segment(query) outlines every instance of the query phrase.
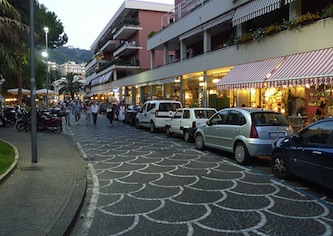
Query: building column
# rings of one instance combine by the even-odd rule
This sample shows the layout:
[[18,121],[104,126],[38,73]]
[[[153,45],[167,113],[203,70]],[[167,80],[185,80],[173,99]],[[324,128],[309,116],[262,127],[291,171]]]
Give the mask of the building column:
[[164,46],[164,65],[168,64],[169,62],[169,47],[168,43],[165,43]]
[[150,52],[150,67],[152,70],[155,66],[155,51],[153,48]]
[[169,95],[171,94],[170,89],[171,89],[171,85],[169,84],[163,84],[163,98],[165,99],[169,99],[170,97]]
[[135,86],[132,86],[131,91],[132,98],[131,99],[131,103],[132,105],[136,105],[136,101],[137,89]]
[[145,87],[143,86],[141,87],[140,88],[140,102],[143,104],[145,101]]
[[184,80],[183,76],[180,76],[180,83],[179,81],[180,85],[180,101],[183,107],[184,105],[185,107],[185,95],[183,85]]
[[294,18],[298,17],[302,15],[302,2],[301,0],[297,0],[292,2],[289,4],[289,20],[296,19]]
[[186,52],[187,48],[186,50],[186,45],[184,41],[185,40],[180,40],[180,60],[182,60],[186,59],[187,55]]
[[112,81],[116,81],[117,79],[117,70],[113,70],[113,71],[112,75],[113,73],[113,77]]
[[202,107],[208,107],[207,100],[208,102],[207,97],[207,92],[208,78],[207,71],[204,71],[203,76],[203,80],[204,84],[203,89],[203,98],[201,106],[202,104]]
[[205,30],[204,33],[203,43],[203,47],[204,53],[211,51],[211,35],[209,30]]

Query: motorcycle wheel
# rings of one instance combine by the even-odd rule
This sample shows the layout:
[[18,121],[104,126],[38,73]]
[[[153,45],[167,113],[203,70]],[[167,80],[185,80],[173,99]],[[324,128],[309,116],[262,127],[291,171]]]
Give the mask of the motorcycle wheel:
[[23,122],[18,122],[16,125],[16,129],[19,131],[23,131],[25,128],[25,126]]
[[53,132],[57,134],[60,134],[62,131],[63,130],[62,125],[57,125],[59,126],[54,127]]
[[5,126],[6,125],[6,121],[4,119],[0,119],[0,126]]

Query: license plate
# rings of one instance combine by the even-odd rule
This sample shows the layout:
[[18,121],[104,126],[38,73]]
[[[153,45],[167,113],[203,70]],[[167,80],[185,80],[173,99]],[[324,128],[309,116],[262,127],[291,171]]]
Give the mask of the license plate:
[[270,132],[269,135],[269,137],[277,138],[278,137],[282,137],[286,136],[285,132]]

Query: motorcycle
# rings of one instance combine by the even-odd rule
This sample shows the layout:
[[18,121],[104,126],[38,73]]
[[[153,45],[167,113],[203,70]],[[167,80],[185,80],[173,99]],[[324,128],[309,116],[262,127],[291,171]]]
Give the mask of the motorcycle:
[[4,113],[1,109],[0,114],[0,126],[5,126],[7,122],[7,120],[5,116],[4,117]]
[[15,108],[9,107],[5,107],[2,114],[4,118],[2,119],[1,120],[4,125],[6,124],[15,125],[17,118],[17,116]]
[[[48,116],[44,114],[40,113],[37,113],[37,130],[40,131],[52,131],[53,133],[60,134],[63,130],[62,126],[62,122],[61,118],[52,115]],[[27,114],[23,116],[23,118],[18,121],[16,127],[17,130],[21,131],[25,130],[26,132],[30,130],[31,130],[31,118],[30,114]]]

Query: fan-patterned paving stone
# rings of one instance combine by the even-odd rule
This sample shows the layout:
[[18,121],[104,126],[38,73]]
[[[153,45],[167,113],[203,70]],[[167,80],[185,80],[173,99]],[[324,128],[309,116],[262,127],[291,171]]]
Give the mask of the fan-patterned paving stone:
[[226,194],[226,198],[221,202],[215,204],[225,209],[240,211],[242,210],[245,211],[249,211],[264,210],[269,209],[274,205],[274,201],[269,197],[263,195],[261,196],[252,196],[233,193],[226,191],[225,194]]
[[263,177],[262,175],[254,172],[247,172],[245,177],[240,180],[240,182],[248,183],[265,184],[272,184],[272,181],[268,178]]
[[206,162],[201,162],[193,160],[189,163],[181,166],[185,167],[183,168],[194,169],[211,169],[218,166],[218,163]]
[[182,203],[183,204],[211,204],[216,202],[221,201],[226,198],[225,194],[219,191],[214,192],[212,191],[206,191],[194,189],[192,189],[185,187],[184,190],[181,195],[178,196],[172,199],[173,201]]
[[267,220],[266,224],[258,230],[258,232],[267,235],[294,235],[298,236],[311,235],[328,235],[326,236],[332,235],[332,224],[330,227],[321,220],[313,218],[314,219],[308,218],[303,218],[299,219],[286,216],[280,216],[272,215],[268,213],[265,213]]
[[127,232],[130,236],[131,234],[137,232],[133,229],[140,223],[138,219],[140,217],[136,216],[129,216],[125,217],[125,216],[121,217],[115,216],[96,210],[94,218],[97,221],[89,227],[89,235],[126,235]]
[[150,166],[147,164],[137,164],[122,162],[124,163],[119,163],[119,165],[111,169],[115,172],[123,172],[136,171],[140,170],[140,171],[144,170]]
[[204,175],[207,179],[224,180],[240,180],[244,178],[246,176],[244,172],[228,171],[217,171],[216,169],[212,169],[212,170]]
[[[141,190],[144,188],[144,184],[136,183],[130,183],[120,182],[117,180],[113,180],[109,181],[109,183],[106,181],[100,181],[100,193],[105,193],[120,194],[133,193]],[[107,184],[105,184],[103,186],[103,182]]]
[[165,173],[167,174],[163,174],[163,178],[160,179],[156,181],[152,181],[155,185],[162,186],[169,186],[171,187],[176,186],[180,186],[189,185],[197,182],[198,181],[198,177],[196,176],[182,176],[171,174]]
[[181,187],[163,187],[149,184],[145,184],[144,188],[139,191],[136,192],[131,194],[132,197],[140,199],[144,199],[148,200],[152,199],[156,200],[157,199],[164,199],[173,198],[183,194],[183,191]]
[[186,224],[190,222],[198,221],[206,218],[210,214],[210,210],[208,206],[193,204],[195,205],[183,204],[177,203],[169,200],[165,200],[165,203],[162,208],[158,209],[158,210],[151,213],[146,216],[148,220],[164,223]]
[[265,184],[249,183],[245,183],[238,181],[238,185],[233,189],[229,191],[232,192],[234,192],[240,194],[256,196],[267,195],[272,195],[278,192],[279,190],[279,188],[278,187],[271,184]]
[[[99,161],[95,161],[97,162],[90,162],[94,165],[94,169],[97,170],[106,170],[110,168],[112,168],[120,165],[118,164],[120,163],[114,163]],[[106,161],[108,160],[107,158]]]
[[114,156],[108,159],[101,161],[106,164],[116,163],[131,162],[139,158],[135,156],[124,156],[116,155],[118,156]]
[[158,163],[164,159],[162,158],[150,158],[149,155],[143,155],[145,156],[141,156],[138,158],[129,162],[129,163],[134,164],[147,164]]
[[172,166],[161,166],[157,164],[149,164],[147,167],[141,170],[140,171],[140,172],[145,173],[167,173],[167,172],[175,170],[178,167]]
[[187,225],[185,224],[162,224],[159,222],[152,221],[148,220],[141,216],[140,215],[139,223],[135,228],[128,233],[128,235],[139,236],[144,236],[142,235],[149,236],[163,236],[168,235],[170,236],[175,235],[173,236],[180,235],[188,235],[189,230]]
[[203,176],[211,172],[211,170],[209,169],[198,169],[186,168],[186,166],[179,166],[176,170],[172,172],[172,174],[182,176]]
[[96,174],[99,180],[103,180],[109,181],[115,179],[120,179],[130,175],[132,173],[130,172],[115,172],[110,169],[97,169],[96,172]]
[[162,178],[163,177],[161,173],[148,173],[134,172],[130,172],[132,173],[122,178],[117,178],[119,179],[123,182],[132,183],[147,183],[151,181],[155,181]]
[[224,191],[235,188],[237,186],[237,182],[236,181],[222,180],[209,179],[203,176],[202,178],[201,178],[194,184],[189,185],[188,187],[194,189],[198,190],[211,191]]
[[138,215],[147,214],[151,214],[164,208],[164,201],[160,200],[148,200],[138,199],[131,197],[127,195],[123,195],[123,198],[120,200],[111,204],[104,206],[99,206],[98,209],[104,213],[119,216],[130,216],[140,214]]
[[222,171],[221,172],[225,171],[230,172],[249,172],[250,170],[250,169],[243,166],[241,166],[234,164],[230,162],[225,161],[221,161],[220,163],[219,161],[220,165],[216,168],[214,168],[218,171]]
[[190,161],[188,160],[173,159],[167,158],[169,159],[163,159],[157,162],[154,162],[157,164],[161,166],[167,166],[169,167],[174,166],[172,167],[177,166],[184,165],[190,163]]
[[197,223],[200,227],[205,228],[209,228],[213,231],[217,231],[223,233],[240,233],[243,231],[252,231],[256,229],[261,228],[266,222],[266,218],[264,214],[259,211],[239,211],[223,209],[219,207],[215,206],[210,206],[211,210],[209,215],[205,218]]
[[272,196],[275,202],[274,206],[269,210],[272,214],[287,216],[298,218],[315,217],[324,217],[328,215],[329,209],[324,205],[315,200],[311,200],[303,201],[305,200],[283,199],[278,199],[278,200]]

